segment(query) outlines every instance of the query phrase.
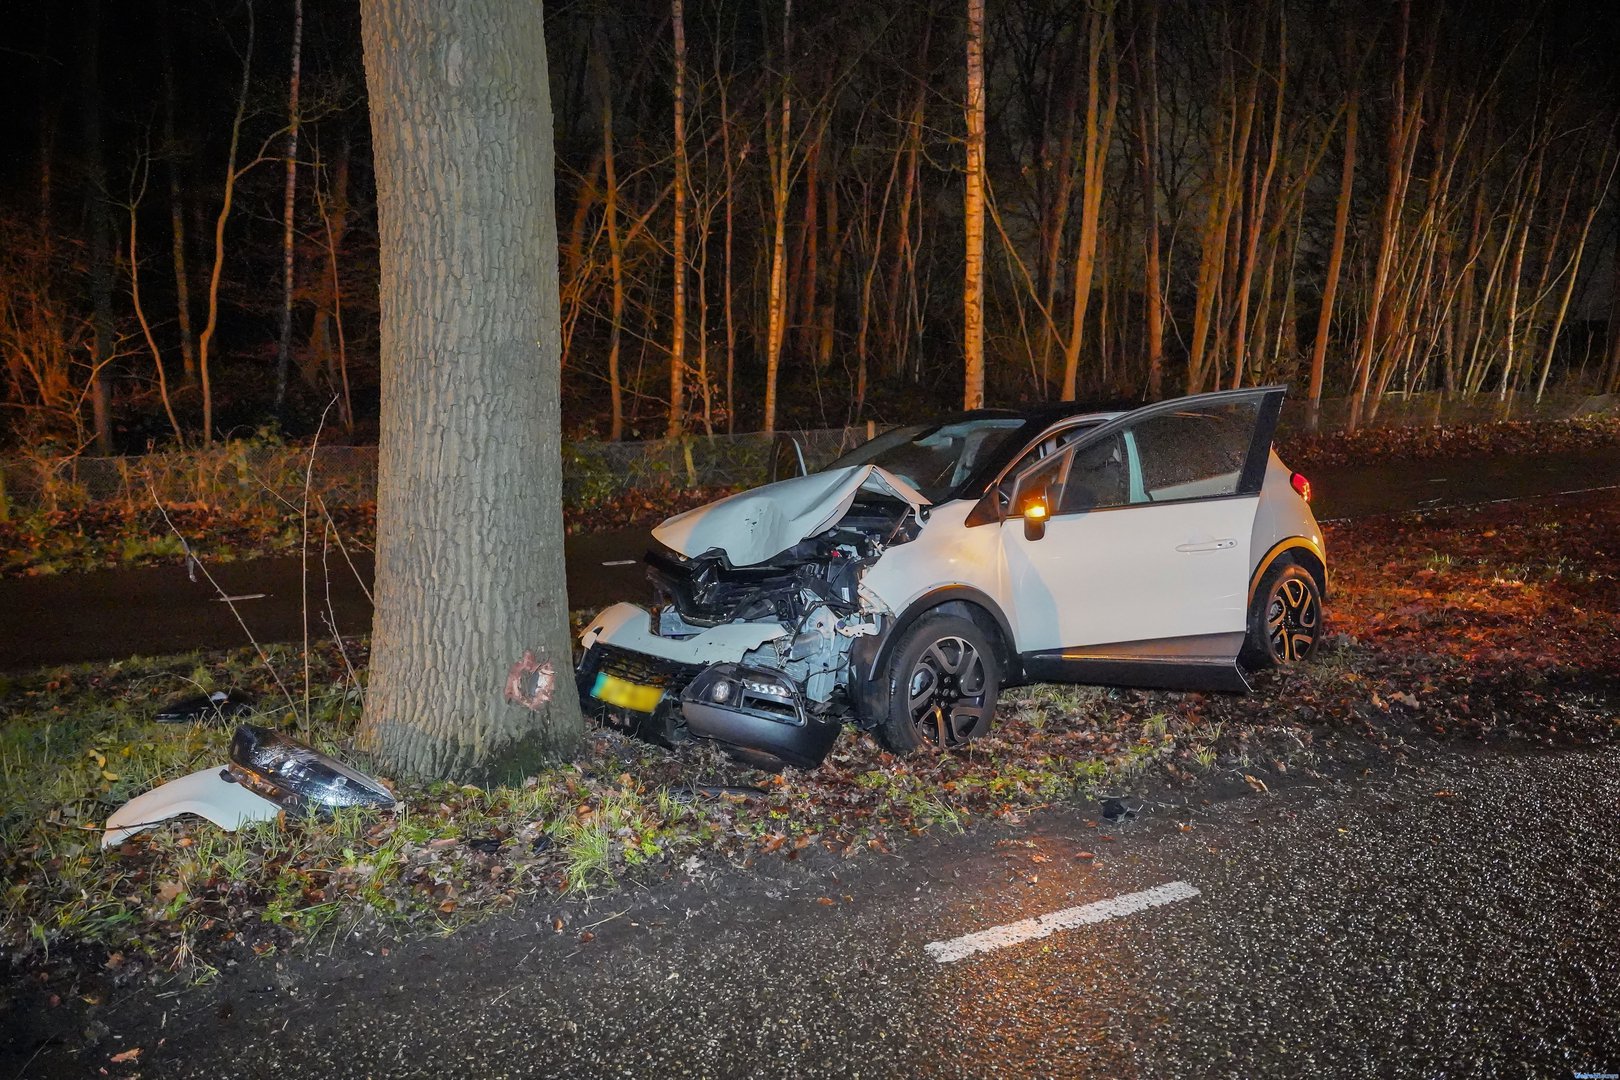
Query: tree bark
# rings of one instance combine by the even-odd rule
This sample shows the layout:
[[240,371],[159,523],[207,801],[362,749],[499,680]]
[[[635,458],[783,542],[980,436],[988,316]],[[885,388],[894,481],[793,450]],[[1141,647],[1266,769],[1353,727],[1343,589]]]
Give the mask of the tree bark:
[[978,409],[984,405],[984,323],[983,300],[984,278],[984,223],[983,178],[985,143],[985,98],[983,64],[984,0],[967,0],[966,83],[966,125],[967,129],[964,204],[965,264],[963,293],[964,309],[964,409]]
[[371,674],[360,742],[397,773],[489,783],[515,780],[577,745],[583,729],[572,679],[561,522],[560,329],[550,104],[542,18],[526,0],[363,0],[362,30],[377,174],[380,249],[381,381],[376,598]]

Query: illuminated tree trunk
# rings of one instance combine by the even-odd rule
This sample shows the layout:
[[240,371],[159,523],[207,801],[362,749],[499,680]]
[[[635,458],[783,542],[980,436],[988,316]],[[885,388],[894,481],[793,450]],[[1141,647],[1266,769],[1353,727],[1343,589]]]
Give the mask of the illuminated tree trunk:
[[[766,381],[762,429],[767,433],[775,431],[779,368],[786,322],[786,219],[789,191],[791,140],[791,100],[787,78],[783,75],[780,122],[773,131],[768,114],[766,139],[769,161],[774,224],[768,306]],[[790,38],[791,0],[784,2],[783,61],[784,73],[788,62]]]
[[[1112,3],[1090,13],[1087,83],[1087,97],[1079,243],[1075,261],[1070,333],[1065,345],[1065,365],[1061,399],[1071,401],[1076,398],[1079,356],[1082,345],[1095,265],[1103,191],[1103,176],[1119,99],[1117,63],[1113,53]],[[1100,65],[1105,50],[1108,54],[1107,98],[1103,101],[1099,77]]]
[[561,520],[559,307],[550,104],[542,18],[526,0],[364,0],[362,29],[377,175],[380,249],[381,389],[376,610],[362,744],[396,773],[489,782],[518,779],[579,742],[581,722],[572,681]]
[[966,56],[967,80],[966,109],[967,142],[964,202],[965,270],[963,293],[964,307],[964,409],[982,408],[984,402],[984,327],[983,323],[984,253],[984,227],[983,180],[985,137],[985,117],[983,53],[984,0],[968,0]]
[[1333,235],[1313,349],[1308,393],[1310,430],[1315,430],[1319,425],[1321,401],[1325,376],[1325,363],[1337,290],[1342,270],[1348,229],[1348,218],[1352,200],[1357,147],[1357,129],[1359,110],[1359,95],[1352,89],[1346,112],[1345,144],[1340,186],[1335,214]]

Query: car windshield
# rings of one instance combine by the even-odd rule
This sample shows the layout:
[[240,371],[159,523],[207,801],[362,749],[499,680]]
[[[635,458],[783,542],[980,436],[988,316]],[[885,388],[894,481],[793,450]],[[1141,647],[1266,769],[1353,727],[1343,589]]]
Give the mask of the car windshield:
[[855,448],[827,466],[827,470],[868,464],[876,465],[908,482],[932,502],[943,501],[965,481],[1009,439],[1028,423],[1025,419],[1016,417],[982,417],[939,424],[912,425],[892,430]]

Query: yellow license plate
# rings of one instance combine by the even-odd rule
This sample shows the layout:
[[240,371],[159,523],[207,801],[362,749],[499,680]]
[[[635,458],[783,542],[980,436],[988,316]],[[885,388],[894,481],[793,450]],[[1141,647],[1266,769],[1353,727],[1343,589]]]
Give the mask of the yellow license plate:
[[592,690],[592,696],[608,704],[638,712],[651,713],[655,711],[664,694],[663,688],[636,684],[604,672],[598,674]]

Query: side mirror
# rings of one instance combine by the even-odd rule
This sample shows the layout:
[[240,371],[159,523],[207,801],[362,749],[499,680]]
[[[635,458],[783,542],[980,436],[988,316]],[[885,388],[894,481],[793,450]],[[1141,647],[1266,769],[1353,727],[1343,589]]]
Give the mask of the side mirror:
[[1050,512],[1047,496],[1044,490],[1031,493],[1025,498],[1021,509],[1025,540],[1033,542],[1043,538]]

